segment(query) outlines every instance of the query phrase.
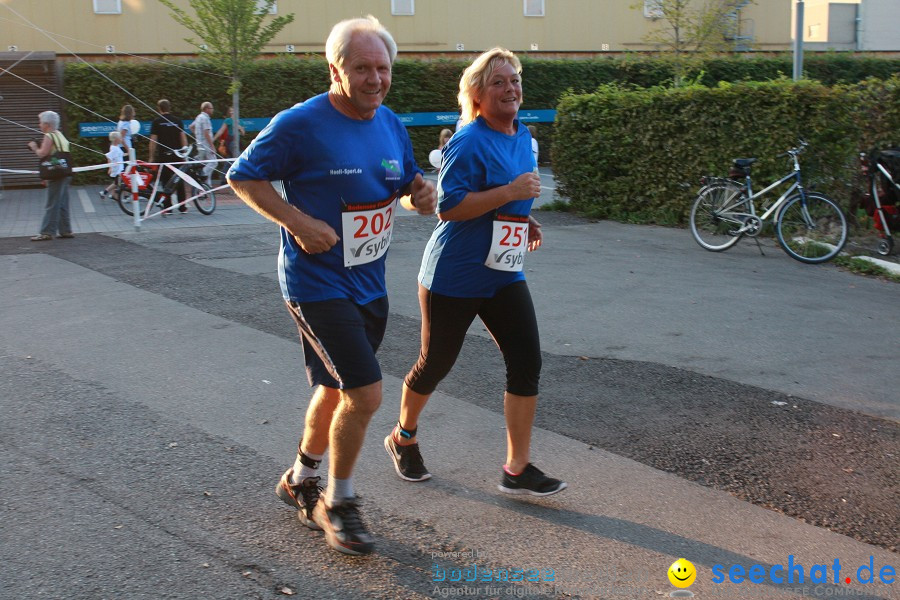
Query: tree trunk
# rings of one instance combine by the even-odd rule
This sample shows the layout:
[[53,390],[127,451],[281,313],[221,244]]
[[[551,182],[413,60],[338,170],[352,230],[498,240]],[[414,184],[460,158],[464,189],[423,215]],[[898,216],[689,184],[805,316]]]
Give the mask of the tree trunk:
[[[235,90],[232,94],[233,104],[233,126],[234,132],[231,141],[231,155],[236,158],[240,153],[240,140],[241,136],[240,127],[240,121],[239,100],[240,96],[239,87],[235,85]],[[232,80],[237,84],[237,79],[235,78]]]

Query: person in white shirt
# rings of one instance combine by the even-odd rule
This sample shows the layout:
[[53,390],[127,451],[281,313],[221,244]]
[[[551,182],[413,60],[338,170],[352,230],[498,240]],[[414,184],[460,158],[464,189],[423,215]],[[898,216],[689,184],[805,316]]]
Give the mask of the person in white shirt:
[[135,120],[135,110],[131,105],[127,104],[122,107],[116,129],[120,134],[122,141],[122,145],[123,153],[127,155],[133,146],[132,131],[132,121]]
[[[198,147],[197,159],[213,161],[216,157],[211,119],[214,109],[212,102],[205,101],[201,105],[201,111],[189,127],[197,141],[197,149]],[[212,186],[211,176],[215,168],[216,162],[206,162],[202,171],[208,185]]]
[[117,195],[118,181],[118,176],[124,171],[124,154],[121,146],[122,142],[122,137],[120,131],[111,131],[108,136],[110,143],[109,153],[104,154],[109,164],[108,175],[113,179],[110,183],[100,194],[101,199],[109,197],[117,200]]

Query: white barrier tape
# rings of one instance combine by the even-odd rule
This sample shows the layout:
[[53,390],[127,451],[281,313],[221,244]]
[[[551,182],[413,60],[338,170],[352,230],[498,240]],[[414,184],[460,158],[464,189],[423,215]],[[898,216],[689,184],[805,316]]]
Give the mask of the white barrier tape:
[[[202,189],[202,185],[189,175],[175,166],[179,164],[191,164],[211,161],[185,161],[177,163],[142,163],[143,165],[154,164],[163,166],[163,169],[158,169],[156,179],[153,185],[153,191],[150,197],[147,201],[144,212],[139,221],[143,221],[172,213],[176,209],[189,203],[196,199],[214,192],[223,190],[230,189],[230,185],[226,183],[217,187],[206,190],[176,203],[172,203],[171,207],[165,209],[159,208],[156,212],[152,212],[157,205],[157,193],[162,172],[166,168],[170,169],[174,173],[181,178],[183,182],[196,189]],[[235,160],[233,159],[219,159],[222,160]]]
[[[232,162],[237,159],[232,158],[224,158],[220,159],[214,159],[187,161],[172,163],[157,163],[143,162],[139,164],[143,166],[159,165],[200,164],[212,162]],[[123,165],[126,169],[129,165],[128,161],[96,165],[92,165],[72,168],[73,173],[103,169],[107,169],[114,165]],[[31,174],[35,175],[39,174],[39,170],[30,170],[8,169],[0,168],[0,173],[15,174]]]

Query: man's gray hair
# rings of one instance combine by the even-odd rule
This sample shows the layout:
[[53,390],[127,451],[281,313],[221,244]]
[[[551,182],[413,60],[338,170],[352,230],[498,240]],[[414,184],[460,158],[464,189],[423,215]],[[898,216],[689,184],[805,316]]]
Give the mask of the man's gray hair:
[[396,43],[391,35],[374,16],[369,15],[364,18],[357,18],[341,21],[334,26],[326,41],[326,58],[329,63],[341,67],[346,57],[347,47],[354,33],[372,33],[378,36],[383,41],[388,52],[391,64],[395,60],[397,53],[397,47]]
[[54,129],[59,129],[60,118],[57,112],[51,111],[44,111],[39,114],[39,122],[44,123],[50,125]]

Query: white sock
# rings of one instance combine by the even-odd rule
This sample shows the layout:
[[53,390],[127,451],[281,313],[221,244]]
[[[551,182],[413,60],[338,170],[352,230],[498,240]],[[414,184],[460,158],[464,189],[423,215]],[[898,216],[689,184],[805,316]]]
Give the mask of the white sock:
[[[291,479],[291,483],[295,485],[299,484],[305,479],[309,477],[313,477],[317,475],[318,469],[316,468],[310,467],[302,463],[300,453],[298,452],[293,466],[293,470]],[[324,455],[316,455],[304,453],[306,457],[318,463],[323,459]]]
[[342,479],[330,478],[325,494],[325,502],[326,506],[331,507],[341,503],[347,499],[351,499],[355,497],[353,486],[352,478]]

